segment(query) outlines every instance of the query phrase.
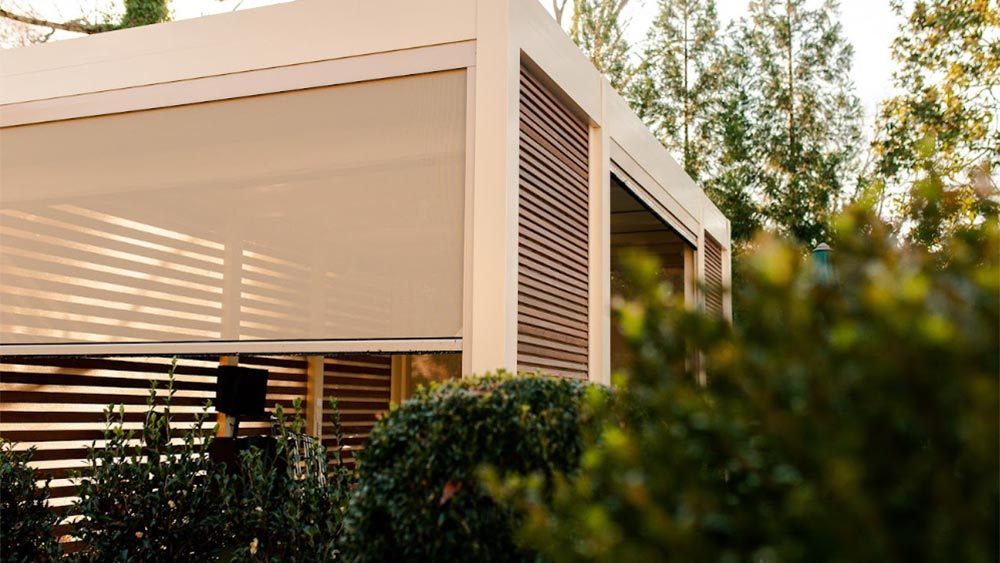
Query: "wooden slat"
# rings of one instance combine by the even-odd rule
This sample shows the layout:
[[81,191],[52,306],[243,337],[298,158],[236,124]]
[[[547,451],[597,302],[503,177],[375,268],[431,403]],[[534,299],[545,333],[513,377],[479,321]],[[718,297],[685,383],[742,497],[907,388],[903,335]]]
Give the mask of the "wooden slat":
[[[354,466],[354,453],[362,449],[375,422],[389,410],[391,377],[391,356],[346,356],[326,359],[324,365],[324,397],[336,397],[344,437],[342,457],[346,465]],[[331,453],[336,446],[332,423],[333,410],[323,408],[322,441]]]
[[585,295],[589,295],[588,282],[587,278],[580,276],[578,271],[569,270],[554,263],[545,255],[534,252],[529,248],[525,248],[525,251],[520,254],[525,260],[519,260],[521,268],[528,268],[537,273],[551,277],[560,283],[576,289]]
[[706,287],[705,304],[706,310],[719,315],[723,315],[723,266],[722,259],[723,251],[721,245],[706,234],[704,247],[705,257],[705,283]]
[[521,95],[530,103],[531,107],[547,115],[549,122],[555,123],[560,132],[572,138],[578,139],[578,149],[584,153],[588,150],[586,127],[581,127],[582,122],[567,108],[535,77],[526,68],[522,67],[520,75]]
[[521,67],[520,132],[518,320],[518,366],[521,371],[540,371],[554,376],[587,378],[589,349],[589,181],[588,126],[568,108],[536,77]]

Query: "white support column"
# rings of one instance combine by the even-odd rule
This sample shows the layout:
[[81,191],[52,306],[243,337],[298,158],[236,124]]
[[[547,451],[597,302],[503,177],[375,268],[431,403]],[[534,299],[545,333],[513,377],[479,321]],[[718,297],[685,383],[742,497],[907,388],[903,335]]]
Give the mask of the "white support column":
[[477,62],[473,75],[475,82],[473,200],[471,206],[471,230],[465,234],[471,238],[471,274],[463,343],[463,371],[465,375],[480,374],[501,369],[515,371],[517,366],[517,226],[518,204],[517,174],[518,158],[518,91],[519,53],[510,40],[510,5],[508,0],[479,0],[477,6]]
[[685,245],[683,250],[684,254],[684,302],[686,307],[692,310],[696,310],[699,306],[697,298],[698,296],[697,286],[696,261],[697,252]]
[[[607,127],[591,126],[589,140],[590,220],[589,262],[590,266],[589,327],[589,377],[592,382],[610,384],[610,331],[611,327],[610,288],[610,142]],[[600,117],[603,123],[604,111],[605,89],[611,87],[601,81],[602,104]]]
[[732,322],[733,318],[733,310],[732,295],[733,291],[732,270],[732,258],[733,254],[732,250],[731,225],[728,219],[725,222],[725,230],[724,228],[725,240],[723,241],[722,266],[722,280],[725,291],[723,295],[723,309],[726,319]]

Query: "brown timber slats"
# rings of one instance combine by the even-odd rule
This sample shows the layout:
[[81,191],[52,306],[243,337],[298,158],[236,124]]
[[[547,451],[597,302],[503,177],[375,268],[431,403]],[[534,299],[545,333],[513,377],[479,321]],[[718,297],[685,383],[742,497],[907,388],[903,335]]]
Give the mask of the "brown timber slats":
[[[324,380],[324,398],[335,397],[340,414],[344,440],[343,461],[353,465],[356,452],[362,449],[374,424],[389,408],[391,386],[391,356],[367,356],[359,355],[325,359]],[[332,449],[336,445],[332,420],[332,411],[325,401],[322,431],[323,443]]]
[[705,282],[706,286],[705,305],[706,310],[721,315],[723,314],[723,249],[715,240],[706,235],[704,247],[705,257]]
[[[29,358],[3,357],[0,361],[0,438],[16,443],[15,450],[37,449],[31,462],[39,477],[52,476],[50,505],[61,512],[76,500],[71,471],[87,469],[86,454],[88,446],[102,447],[105,422],[104,408],[113,403],[125,406],[125,429],[138,431],[143,423],[151,381],[156,381],[161,396],[166,387],[172,358],[164,357],[92,358],[69,357]],[[178,359],[174,375],[173,430],[176,439],[191,426],[207,400],[214,400],[218,358]],[[240,365],[269,369],[267,397],[269,409],[277,402],[290,411],[294,398],[306,396],[306,363],[304,359],[293,357],[240,357]],[[269,432],[268,422],[241,422],[240,435]],[[216,420],[214,409],[210,409],[206,430],[210,431]]]
[[536,371],[558,376],[586,378],[588,374],[589,286],[589,229],[588,126],[570,110],[538,79],[522,66],[520,80],[519,246],[518,304],[518,369],[524,371]]

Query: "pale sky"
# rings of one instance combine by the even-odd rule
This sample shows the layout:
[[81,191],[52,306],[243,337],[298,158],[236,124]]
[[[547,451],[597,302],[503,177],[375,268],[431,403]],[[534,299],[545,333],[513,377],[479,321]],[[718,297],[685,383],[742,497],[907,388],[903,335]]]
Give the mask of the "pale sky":
[[[890,45],[895,34],[898,21],[890,9],[888,0],[841,0],[841,19],[847,39],[855,46],[855,57],[852,76],[870,124],[879,102],[891,92],[890,80],[893,67],[890,57]],[[103,12],[123,10],[121,0],[0,0],[0,5],[9,10],[24,12],[27,8],[46,18],[67,20]],[[282,0],[172,0],[171,7],[174,19],[183,19],[277,3]],[[631,0],[625,15],[628,22],[627,37],[632,44],[642,41],[657,9],[657,0]],[[715,0],[723,29],[732,20],[745,15],[749,0]],[[73,37],[71,33],[57,33],[51,40]],[[549,9],[550,0],[540,0]]]
[[[840,18],[846,38],[854,46],[855,52],[852,77],[869,123],[874,116],[879,102],[891,93],[891,74],[893,70],[890,47],[897,30],[899,19],[891,11],[888,0],[841,0]],[[631,0],[625,11],[630,26],[625,30],[631,44],[642,40],[657,11],[657,0]],[[746,15],[749,0],[715,0],[722,30],[730,21]]]

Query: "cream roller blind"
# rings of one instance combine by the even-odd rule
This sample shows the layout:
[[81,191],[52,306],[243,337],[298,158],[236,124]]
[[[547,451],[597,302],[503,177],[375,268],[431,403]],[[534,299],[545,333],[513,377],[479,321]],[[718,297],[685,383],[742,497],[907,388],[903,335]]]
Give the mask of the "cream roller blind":
[[461,334],[465,115],[465,71],[453,71],[194,105],[0,129],[0,343],[231,341],[453,337]]

